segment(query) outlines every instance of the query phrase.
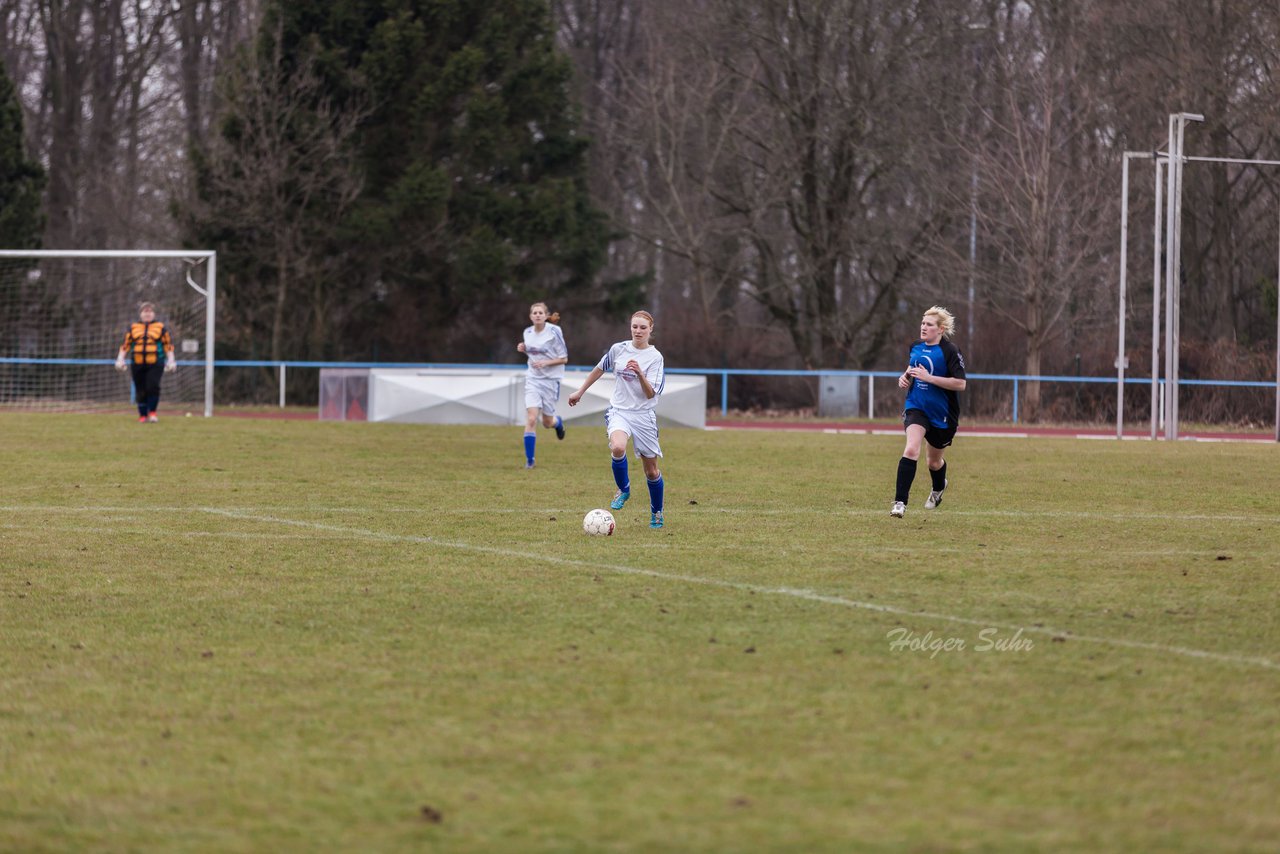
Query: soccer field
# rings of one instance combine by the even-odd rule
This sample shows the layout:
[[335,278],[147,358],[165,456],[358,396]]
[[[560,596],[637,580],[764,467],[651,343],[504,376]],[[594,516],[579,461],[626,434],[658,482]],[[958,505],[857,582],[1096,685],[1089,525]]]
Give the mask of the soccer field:
[[519,429],[182,418],[141,426],[120,416],[2,414],[0,571],[0,850],[403,851],[1273,850],[1280,835],[1280,468],[1275,445],[960,438],[948,455],[951,485],[941,508],[923,510],[929,482],[922,465],[905,520],[888,517],[901,439],[881,436],[664,430],[667,528],[651,532],[642,472],[632,460],[633,495],[612,538],[584,537],[580,519],[614,493],[602,428],[539,433],[538,469],[525,472]]

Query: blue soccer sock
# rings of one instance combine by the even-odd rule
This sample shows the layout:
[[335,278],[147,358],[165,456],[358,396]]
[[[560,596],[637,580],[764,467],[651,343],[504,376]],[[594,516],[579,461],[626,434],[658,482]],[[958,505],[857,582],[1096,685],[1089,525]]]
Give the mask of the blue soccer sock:
[[563,423],[561,417],[557,415],[552,429],[559,429],[563,427]]
[[616,485],[620,491],[630,493],[630,484],[627,457],[625,455],[621,458],[612,458],[612,469]]
[[651,512],[658,513],[663,511],[664,495],[664,481],[661,472],[656,480],[647,480],[647,484],[651,501]]
[[527,432],[523,435],[526,460],[528,464],[532,464],[535,459],[536,434],[532,432]]

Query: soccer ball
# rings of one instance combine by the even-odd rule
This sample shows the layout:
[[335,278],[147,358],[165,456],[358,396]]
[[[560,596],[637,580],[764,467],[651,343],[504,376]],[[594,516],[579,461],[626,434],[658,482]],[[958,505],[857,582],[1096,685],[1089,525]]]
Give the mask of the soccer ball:
[[583,522],[583,530],[587,535],[596,536],[609,536],[613,533],[615,526],[615,519],[609,511],[601,509],[593,509],[585,515]]

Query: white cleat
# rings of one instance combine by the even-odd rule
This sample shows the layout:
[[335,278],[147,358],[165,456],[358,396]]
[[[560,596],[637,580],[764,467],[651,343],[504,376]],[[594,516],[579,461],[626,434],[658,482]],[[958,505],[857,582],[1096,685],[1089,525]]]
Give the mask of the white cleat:
[[895,501],[892,506],[890,512],[891,516],[900,518],[905,515],[905,503],[900,501]]
[[[924,505],[925,509],[932,509],[938,506],[942,500],[943,490],[931,491]],[[949,480],[944,480],[944,490],[949,484]]]

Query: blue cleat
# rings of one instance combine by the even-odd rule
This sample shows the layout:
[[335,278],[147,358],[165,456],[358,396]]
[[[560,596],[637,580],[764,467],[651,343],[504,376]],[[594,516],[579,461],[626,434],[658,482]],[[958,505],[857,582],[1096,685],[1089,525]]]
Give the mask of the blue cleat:
[[651,512],[650,529],[659,529],[664,527],[664,517],[662,511]]
[[617,511],[622,509],[630,496],[630,492],[618,490],[610,504],[611,510]]
[[555,432],[558,440],[563,440],[565,437],[565,429],[562,422],[558,421],[555,426]]

